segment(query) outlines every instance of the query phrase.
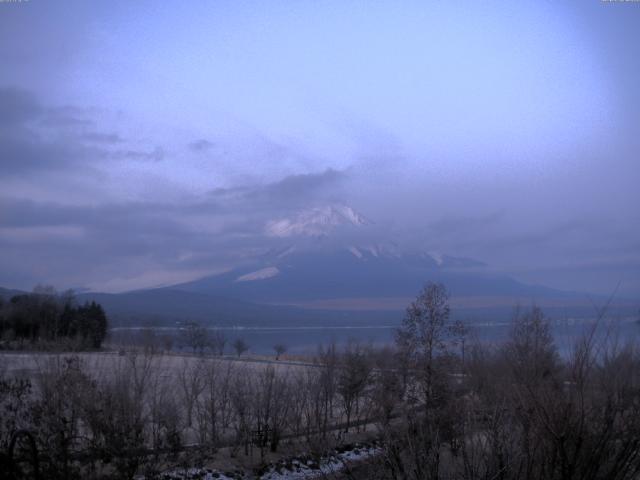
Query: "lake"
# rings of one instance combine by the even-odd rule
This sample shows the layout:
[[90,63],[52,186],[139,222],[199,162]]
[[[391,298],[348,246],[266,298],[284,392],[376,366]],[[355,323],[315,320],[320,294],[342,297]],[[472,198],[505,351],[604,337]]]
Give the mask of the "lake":
[[[334,342],[339,346],[344,346],[351,340],[369,344],[378,347],[393,343],[395,331],[399,325],[377,325],[373,326],[359,326],[323,327],[319,326],[291,327],[222,327],[209,330],[220,330],[227,340],[226,353],[232,353],[231,344],[240,337],[249,345],[251,354],[274,354],[273,346],[277,344],[286,344],[288,353],[295,354],[311,354],[317,351],[319,345],[327,345]],[[577,339],[595,326],[595,319],[568,318],[560,320],[551,320],[551,326],[558,348],[563,355],[569,352]],[[600,323],[596,330],[597,338],[620,342],[639,341],[640,325],[635,318],[608,319]],[[179,343],[180,327],[159,327],[150,329],[146,327],[116,327],[110,331],[113,343],[120,344],[140,343],[151,330],[155,336],[169,336],[173,338],[174,349]],[[470,338],[493,344],[501,343],[508,337],[510,322],[474,322],[468,325]]]

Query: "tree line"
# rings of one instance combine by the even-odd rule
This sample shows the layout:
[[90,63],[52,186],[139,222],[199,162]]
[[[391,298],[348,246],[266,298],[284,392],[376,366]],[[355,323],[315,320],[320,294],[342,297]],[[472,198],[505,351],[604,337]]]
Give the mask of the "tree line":
[[412,480],[429,479],[564,480],[635,479],[640,474],[640,350],[634,339],[624,340],[619,337],[613,324],[605,319],[606,309],[598,310],[596,319],[570,341],[561,355],[546,317],[540,308],[515,309],[508,337],[504,342],[490,344],[467,338],[465,327],[451,322],[446,288],[431,283],[409,307],[397,338],[398,353],[410,367],[411,387],[403,392],[404,401],[393,404],[401,418],[382,429],[383,450],[362,478]]
[[319,348],[311,366],[255,365],[208,357],[180,357],[130,352],[122,356],[103,357],[100,365],[75,357],[56,357],[39,367],[42,374],[27,378],[0,371],[0,453],[16,431],[33,431],[46,478],[133,478],[140,474],[156,479],[162,470],[177,465],[190,466],[215,457],[221,447],[229,448],[232,456],[243,457],[258,451],[263,462],[268,451],[279,451],[283,443],[318,456],[327,450],[365,434],[378,441],[378,455],[343,472],[348,478],[410,480],[633,479],[640,473],[640,352],[634,343],[617,342],[612,332],[600,335],[596,330],[605,327],[603,313],[595,324],[576,337],[568,353],[560,355],[548,321],[539,307],[515,310],[507,340],[498,344],[486,344],[472,337],[465,325],[451,321],[447,290],[440,284],[428,284],[407,310],[393,346],[378,348],[351,341],[342,349],[333,344]]
[[14,295],[8,300],[0,299],[0,346],[7,348],[22,348],[26,346],[44,349],[50,348],[59,349],[99,349],[109,330],[107,317],[101,305],[93,301],[78,305],[72,291],[59,294],[51,287],[36,287],[32,293]]

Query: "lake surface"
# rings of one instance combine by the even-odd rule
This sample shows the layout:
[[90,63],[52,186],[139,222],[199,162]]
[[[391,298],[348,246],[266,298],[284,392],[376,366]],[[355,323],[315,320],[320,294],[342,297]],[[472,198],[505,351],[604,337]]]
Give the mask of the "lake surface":
[[[249,345],[251,354],[274,354],[273,346],[277,344],[287,345],[287,352],[294,354],[311,354],[317,351],[319,345],[328,345],[334,342],[339,346],[343,346],[352,340],[377,346],[382,346],[394,343],[394,335],[398,325],[377,326],[309,327],[234,327],[210,329],[222,331],[227,341],[226,353],[232,353],[232,345],[235,340],[241,338]],[[570,352],[576,341],[585,333],[596,327],[596,338],[621,343],[640,340],[640,325],[635,318],[623,318],[602,321],[597,326],[594,319],[575,319],[551,320],[552,331],[558,348],[563,355]],[[111,330],[112,342],[121,344],[141,343],[151,329],[156,338],[167,336],[172,337],[174,349],[179,349],[181,329],[176,327],[161,327],[152,329],[139,327],[119,327]],[[486,343],[499,344],[508,337],[510,326],[509,322],[495,322],[489,323],[475,322],[469,326],[469,337]]]

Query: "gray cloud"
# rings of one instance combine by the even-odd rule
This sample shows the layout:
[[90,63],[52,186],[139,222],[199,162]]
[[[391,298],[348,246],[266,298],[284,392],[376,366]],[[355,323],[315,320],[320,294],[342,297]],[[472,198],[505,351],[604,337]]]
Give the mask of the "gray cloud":
[[95,120],[92,118],[95,113],[95,109],[77,107],[76,106],[51,107],[43,110],[43,114],[39,125],[52,128],[66,128],[91,127],[95,125]]
[[5,127],[11,127],[22,124],[39,116],[43,110],[36,97],[33,93],[16,87],[0,87],[0,128]]
[[31,92],[13,87],[5,87],[0,89],[0,134],[0,172],[7,174],[17,174],[42,169],[51,169],[55,170],[79,163],[86,157],[91,156],[92,152],[79,143],[70,141],[62,136],[54,138],[44,135],[32,125],[36,123],[49,122],[51,126],[67,125],[72,111],[77,115],[77,109],[64,108],[60,109],[49,109],[42,106],[36,96]]
[[95,169],[106,162],[117,160],[148,161],[155,162],[163,160],[165,156],[164,148],[157,145],[147,150],[137,148],[128,148],[124,139],[119,135],[111,131],[102,132],[98,127],[100,112],[97,108],[72,106],[52,107],[42,105],[37,96],[30,91],[14,87],[2,87],[0,91],[0,173],[7,175],[33,174],[35,172],[60,172],[68,169],[85,170]]
[[427,227],[430,233],[440,236],[455,236],[466,235],[483,228],[490,228],[504,218],[504,211],[500,211],[474,217],[468,216],[452,216],[442,217],[436,221],[429,224]]
[[82,145],[61,139],[55,140],[44,139],[39,134],[27,129],[17,128],[10,132],[4,131],[0,132],[0,173],[7,175],[21,174],[41,170],[58,171],[69,167],[81,165],[87,166],[85,160],[94,156],[97,152],[88,149]]
[[188,144],[189,150],[200,153],[209,151],[216,145],[208,140],[204,139],[198,139]]
[[122,143],[123,139],[119,135],[115,133],[89,132],[88,132],[81,135],[81,139],[92,143],[112,145]]
[[310,202],[324,200],[329,201],[336,198],[348,179],[348,175],[344,171],[340,171],[332,169],[328,169],[319,173],[301,174],[288,176],[276,182],[267,185],[260,189],[253,191],[248,197],[254,197],[280,203],[285,202],[297,201],[299,205],[302,201]]
[[[207,195],[181,202],[161,202],[135,201],[114,203],[73,205],[0,197],[0,262],[7,267],[0,278],[0,284],[22,278],[15,286],[25,286],[24,271],[31,271],[26,277],[31,283],[39,281],[78,286],[81,278],[80,272],[85,272],[87,284],[98,281],[116,272],[122,275],[138,276],[141,263],[148,270],[159,270],[170,273],[189,272],[197,276],[246,261],[250,257],[280,243],[264,236],[263,229],[266,222],[307,205],[321,201],[322,195],[344,181],[345,173],[328,170],[315,174],[293,175],[272,183],[251,185],[211,192]],[[24,263],[16,261],[15,255],[26,248],[35,252],[36,256]],[[38,267],[46,273],[38,275]]]
[[165,152],[163,148],[157,145],[153,150],[148,151],[130,150],[118,150],[110,152],[108,156],[112,158],[129,160],[142,161],[148,161],[159,162],[165,158]]
[[300,208],[315,202],[327,202],[345,197],[343,188],[349,177],[346,172],[332,169],[328,169],[318,173],[290,175],[271,183],[254,185],[241,186],[223,189],[217,189],[210,192],[210,198],[223,200],[235,208],[249,207],[255,209],[271,211],[276,208],[281,212]]

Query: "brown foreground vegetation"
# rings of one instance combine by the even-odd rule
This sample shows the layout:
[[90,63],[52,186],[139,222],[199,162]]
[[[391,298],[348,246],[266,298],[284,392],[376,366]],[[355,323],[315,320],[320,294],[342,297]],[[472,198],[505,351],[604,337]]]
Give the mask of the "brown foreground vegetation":
[[378,440],[379,453],[340,472],[344,478],[381,479],[633,479],[640,472],[640,354],[636,345],[619,343],[613,336],[597,333],[601,320],[582,336],[567,355],[560,356],[541,309],[515,312],[509,339],[501,346],[485,345],[468,338],[464,326],[450,322],[447,292],[439,285],[428,285],[407,311],[394,348],[377,349],[354,343],[340,350],[333,346],[321,348],[309,366],[243,362],[195,355],[187,357],[149,353],[3,356],[0,371],[0,467],[4,478],[33,478],[37,474],[46,479],[160,477],[162,471],[180,466],[200,466],[221,457],[256,471],[279,455],[305,451],[319,457],[329,449],[362,436],[364,431]]

